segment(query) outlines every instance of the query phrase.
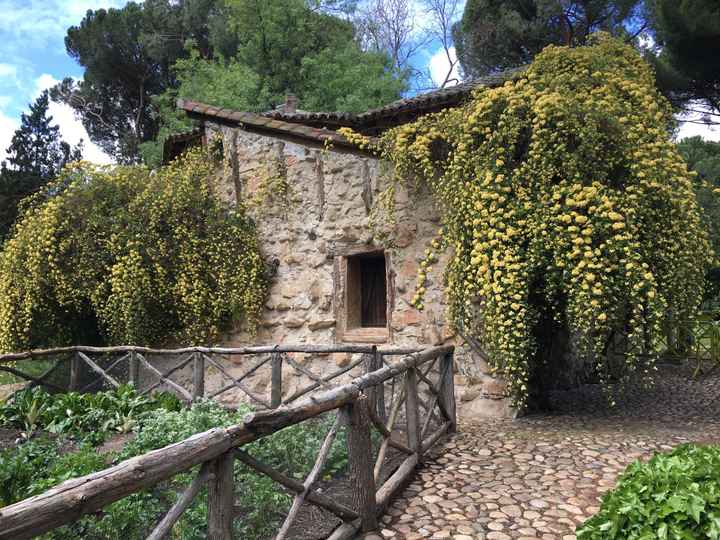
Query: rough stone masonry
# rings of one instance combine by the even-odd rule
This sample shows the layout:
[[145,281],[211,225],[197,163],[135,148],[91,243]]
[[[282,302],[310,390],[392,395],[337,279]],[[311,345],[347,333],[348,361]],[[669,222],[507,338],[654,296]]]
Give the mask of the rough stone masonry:
[[[390,180],[387,165],[360,150],[324,144],[283,133],[257,132],[238,125],[205,120],[205,141],[221,140],[225,166],[212,181],[218,195],[231,204],[249,201],[249,212],[257,225],[263,257],[270,263],[273,276],[259,331],[253,337],[242,327],[226,337],[225,345],[266,344],[298,344],[369,343],[381,346],[427,346],[454,343],[456,347],[457,383],[461,416],[483,416],[506,417],[513,415],[503,384],[489,376],[487,365],[454,334],[446,322],[442,278],[443,259],[436,265],[427,288],[423,312],[411,306],[419,266],[425,251],[440,226],[439,214],[427,190],[421,186],[397,189],[395,223],[371,227],[371,210]],[[362,329],[353,319],[353,257],[371,255],[385,259],[387,295],[386,326]],[[321,357],[296,358],[318,373],[347,365],[352,359],[345,353]],[[286,395],[307,382],[297,373],[283,387]],[[251,382],[256,390],[264,390],[269,382],[266,374]],[[278,185],[287,187],[287,192],[272,191]],[[238,399],[229,392],[227,399]]]

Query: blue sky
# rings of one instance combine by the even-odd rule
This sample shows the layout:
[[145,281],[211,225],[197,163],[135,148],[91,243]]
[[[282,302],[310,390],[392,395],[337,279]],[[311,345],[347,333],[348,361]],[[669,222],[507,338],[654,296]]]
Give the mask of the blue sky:
[[[65,76],[82,77],[82,68],[67,55],[64,45],[64,36],[68,27],[79,23],[88,9],[104,8],[124,5],[127,0],[0,0],[0,101],[0,159],[2,159],[14,131],[19,125],[21,114],[43,89],[50,87]],[[81,138],[85,139],[87,157],[95,161],[107,161],[107,157],[89,142],[80,122],[74,118],[71,109],[54,103],[51,107],[51,114],[60,126],[65,139],[74,144]]]
[[[80,22],[88,9],[122,7],[128,0],[0,0],[0,104],[0,161],[5,156],[5,152],[14,131],[19,125],[21,114],[41,91],[67,76],[82,77],[82,69],[65,53],[64,38],[67,28]],[[82,138],[85,142],[85,157],[93,161],[107,162],[108,158],[96,147],[90,143],[82,126],[67,106],[52,103],[50,112],[60,127],[64,138],[73,145]],[[441,78],[447,68],[447,62],[435,43],[418,54],[419,62],[426,62],[431,71]],[[710,131],[704,126],[686,124],[681,135],[700,134],[710,138],[720,139],[720,130]]]

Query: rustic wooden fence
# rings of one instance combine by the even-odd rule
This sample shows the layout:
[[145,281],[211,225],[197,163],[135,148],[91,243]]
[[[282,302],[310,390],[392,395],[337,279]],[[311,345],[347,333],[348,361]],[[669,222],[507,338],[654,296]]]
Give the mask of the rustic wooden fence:
[[[649,357],[679,363],[686,363],[694,364],[695,375],[712,372],[720,367],[720,311],[716,309],[700,311],[694,317],[679,320],[668,317],[662,332],[655,334],[650,338],[646,339],[640,349],[631,352],[640,357]],[[610,353],[622,361],[624,356],[627,352],[626,345],[626,334],[618,333],[610,343]]]
[[[179,361],[171,370],[186,362],[194,362],[193,390],[174,388],[186,401],[203,394],[204,362],[218,363],[213,355],[246,354],[269,354],[269,358],[253,365],[248,372],[269,362],[272,370],[270,397],[256,395],[252,400],[267,408],[248,414],[241,425],[208,430],[183,441],[122,462],[102,471],[67,481],[39,495],[0,509],[0,539],[22,540],[74,522],[82,515],[99,512],[106,506],[129,495],[146,490],[200,465],[198,474],[148,536],[148,540],[165,538],[204,486],[208,490],[207,537],[214,540],[232,539],[235,512],[233,463],[237,460],[274,481],[294,495],[294,501],[274,540],[285,539],[301,507],[309,502],[335,515],[343,522],[328,536],[333,540],[353,538],[357,533],[377,530],[377,518],[413,475],[428,449],[456,427],[453,348],[449,346],[408,353],[399,349],[384,351],[371,347],[348,346],[344,347],[261,347],[239,349],[193,348],[161,352],[178,356]],[[314,466],[303,483],[252,457],[242,446],[328,412],[336,416],[318,452]],[[41,351],[0,356],[0,362],[20,361],[44,355],[69,354],[76,362],[83,361],[112,387],[119,382],[109,373],[121,359],[144,366],[167,386],[170,376],[152,367],[145,357],[152,350],[135,347],[114,348],[113,353],[121,356],[102,369],[89,355],[108,354],[108,349],[75,347],[51,352]],[[352,505],[343,504],[316,489],[316,484],[340,426],[345,426],[348,466],[352,489]],[[327,375],[314,374],[288,355],[293,352],[323,354],[334,352],[361,353],[361,358]],[[312,381],[308,386],[282,398],[282,365],[298,369]],[[365,361],[365,374],[345,384],[334,385],[330,382]],[[217,368],[232,381],[226,387],[235,387],[250,395],[242,377],[232,377],[221,365]],[[381,475],[390,448],[406,457]],[[372,447],[371,433],[374,428],[382,440],[376,452]],[[393,363],[386,357],[404,355]]]
[[[291,402],[319,388],[330,388],[334,380],[362,365],[368,370],[376,369],[388,363],[388,359],[419,351],[409,348],[379,349],[373,346],[346,345],[342,346],[278,345],[237,348],[207,347],[193,347],[174,349],[157,349],[133,346],[103,347],[75,346],[4,354],[0,355],[0,370],[39,385],[47,386],[50,390],[87,392],[106,387],[116,388],[126,382],[133,383],[141,394],[148,394],[159,388],[171,390],[188,403],[203,397],[214,399],[235,388],[246,396],[255,407],[274,408]],[[302,364],[307,357],[328,355],[337,353],[361,355],[343,367],[325,374],[318,374]],[[283,373],[290,370],[309,379],[310,384],[283,397]],[[271,371],[271,392],[267,395],[262,395],[248,387],[247,380],[258,375],[262,370]],[[45,359],[51,365],[43,374],[33,375],[22,369],[23,361]],[[206,391],[206,383],[210,369],[217,371],[225,384],[212,391]],[[251,366],[240,376],[231,375],[229,368],[239,357],[243,366],[248,362]],[[187,383],[173,378],[185,368],[192,369],[192,380]],[[170,365],[163,370],[156,367],[160,360]]]

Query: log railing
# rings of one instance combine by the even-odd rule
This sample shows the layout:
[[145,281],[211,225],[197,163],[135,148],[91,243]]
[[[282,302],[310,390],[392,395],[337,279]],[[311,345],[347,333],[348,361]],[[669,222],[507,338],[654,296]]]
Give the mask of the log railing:
[[[329,536],[332,540],[346,539],[377,528],[378,519],[393,498],[411,478],[429,448],[445,434],[454,431],[456,424],[453,382],[453,347],[433,347],[406,355],[396,362],[387,361],[385,352],[372,348],[357,347],[349,351],[364,354],[366,373],[345,384],[330,386],[334,376],[321,377],[311,372],[314,388],[300,396],[289,396],[278,406],[282,395],[274,384],[268,404],[276,407],[247,414],[242,424],[203,432],[183,441],[127,460],[107,469],[79,478],[69,480],[39,495],[0,509],[0,539],[19,540],[36,536],[73,522],[83,515],[99,512],[106,506],[129,495],[151,488],[197,466],[199,472],[149,534],[148,539],[168,538],[173,527],[203,487],[208,489],[208,538],[219,540],[232,539],[235,514],[233,463],[236,459],[257,472],[267,476],[294,495],[294,501],[274,540],[285,539],[303,504],[315,505],[337,516],[342,522]],[[335,419],[319,450],[313,468],[302,483],[253,457],[243,446],[283,429],[327,413],[335,414]],[[340,426],[345,428],[349,475],[352,487],[352,504],[343,504],[320,491],[315,487]],[[271,347],[260,351],[271,355],[268,361],[274,369],[272,379],[282,380],[282,366],[293,363],[278,360],[296,348]],[[195,366],[210,358],[214,350],[194,348],[183,350],[180,354],[189,354]],[[116,352],[142,364],[147,350],[126,348]],[[384,468],[390,446],[402,456],[399,464]],[[100,352],[77,347],[71,352],[82,360]],[[373,448],[371,432],[375,428],[382,442],[376,452]],[[111,376],[103,379],[111,385]]]
[[[350,345],[332,346],[298,345],[292,346],[277,345],[239,348],[195,347],[172,349],[157,349],[133,346],[103,347],[73,346],[5,354],[0,355],[0,370],[29,381],[34,385],[43,385],[54,391],[94,391],[104,387],[115,388],[126,382],[134,384],[141,394],[148,394],[159,388],[170,390],[187,403],[203,398],[215,399],[231,390],[240,391],[255,408],[273,408],[290,403],[318,389],[328,389],[334,387],[341,376],[362,365],[368,370],[373,366],[379,367],[387,363],[389,358],[416,352],[420,349],[397,348],[380,350],[375,347]],[[362,355],[340,369],[321,375],[304,366],[299,357],[311,358],[334,353]],[[24,362],[42,359],[50,361],[55,365],[42,375],[34,376],[21,369]],[[270,372],[271,387],[267,395],[262,395],[251,389],[247,381],[261,375],[263,371]],[[284,380],[292,371],[307,378],[307,385],[292,392],[284,392]],[[238,357],[251,366],[239,377],[231,373],[230,367]],[[219,373],[222,383],[218,389],[208,390],[208,375],[211,370]],[[54,378],[63,364],[67,366],[67,377],[61,381]],[[188,367],[193,371],[189,380],[178,380],[178,375]],[[172,364],[163,371],[158,365],[161,361]]]

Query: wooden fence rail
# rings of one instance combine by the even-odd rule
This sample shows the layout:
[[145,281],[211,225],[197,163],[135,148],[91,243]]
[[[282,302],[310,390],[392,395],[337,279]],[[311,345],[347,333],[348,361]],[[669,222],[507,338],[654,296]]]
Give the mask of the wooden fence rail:
[[[243,348],[193,347],[174,349],[156,349],[133,346],[101,347],[74,346],[30,351],[0,355],[0,370],[29,381],[34,385],[43,385],[54,391],[81,391],[96,390],[103,387],[118,388],[122,382],[133,383],[141,394],[148,394],[159,388],[169,389],[188,404],[204,397],[212,399],[232,390],[237,390],[246,396],[254,407],[271,408],[290,403],[320,388],[331,389],[338,378],[362,364],[366,365],[366,370],[382,366],[389,358],[409,354],[420,350],[407,348],[381,349],[371,346],[342,345],[336,346],[292,345],[275,345]],[[346,366],[329,373],[317,374],[293,358],[293,354],[308,355],[326,355],[333,353],[362,354]],[[250,388],[246,381],[264,369],[269,369],[271,385],[269,395],[261,395]],[[238,377],[233,375],[228,368],[228,358],[261,356],[260,360]],[[284,392],[283,368],[305,376],[309,384],[292,392]],[[39,376],[34,376],[20,369],[27,361],[45,359],[55,362],[54,368]],[[208,392],[208,370],[218,372],[223,382],[220,387]],[[64,387],[55,380],[51,380],[51,375],[57,375],[57,368],[67,362],[68,374]],[[173,377],[189,366],[192,371],[191,380],[180,382]],[[155,365],[157,360],[162,358],[172,362],[172,366],[163,371]],[[91,375],[90,383],[82,376],[83,370]]]
[[[144,395],[162,387],[173,392],[188,404],[203,397],[214,399],[231,390],[239,390],[256,407],[271,408],[290,403],[319,388],[333,388],[335,380],[364,363],[367,369],[387,363],[387,358],[400,356],[419,351],[411,348],[378,349],[373,346],[341,345],[337,346],[308,345],[277,345],[237,348],[205,347],[190,347],[174,349],[157,349],[134,346],[100,347],[77,346],[38,350],[0,355],[0,370],[31,381],[33,385],[43,385],[54,391],[63,390],[82,392],[107,386],[115,389],[123,382],[131,382]],[[331,373],[318,375],[294,359],[292,355],[326,355],[332,353],[362,354],[360,358]],[[271,371],[271,389],[268,396],[263,396],[252,390],[245,381],[267,366]],[[267,355],[239,377],[233,376],[226,367],[228,358]],[[283,397],[283,366],[309,379],[309,384]],[[25,362],[40,359],[55,361],[55,368],[39,376],[34,376],[19,369]],[[209,369],[219,372],[226,383],[208,393],[207,375]],[[191,364],[192,378],[187,388],[172,377]],[[57,367],[68,362],[67,383],[63,386],[51,379],[51,375],[57,375]],[[162,372],[154,363],[159,357],[174,361],[172,367]],[[81,384],[83,366],[94,378],[88,384]]]
[[[233,464],[236,459],[279,484],[294,495],[294,502],[275,539],[282,540],[286,536],[303,504],[310,503],[331,512],[343,522],[329,537],[333,540],[346,539],[377,528],[377,518],[409,480],[428,449],[444,435],[456,428],[453,380],[453,346],[431,348],[406,355],[393,364],[385,358],[392,352],[363,347],[344,347],[343,351],[363,353],[367,372],[348,383],[331,387],[332,378],[313,375],[316,392],[279,406],[278,388],[274,386],[269,399],[271,408],[247,414],[242,424],[209,430],[172,445],[129,459],[107,469],[79,478],[69,480],[41,494],[0,509],[0,540],[20,540],[36,536],[73,522],[83,515],[93,513],[122,498],[152,487],[199,465],[199,472],[165,515],[160,518],[148,539],[167,538],[175,524],[203,487],[208,489],[208,538],[215,540],[232,539],[235,508]],[[319,450],[314,466],[303,482],[291,478],[251,456],[242,447],[253,441],[334,410],[336,418]],[[351,505],[341,504],[316,489],[315,485],[340,426],[345,427],[349,472],[353,488]],[[299,347],[243,348],[242,351],[270,353],[274,379],[282,380],[282,355],[295,351]],[[405,456],[399,465],[386,471],[386,478],[379,486],[381,469],[390,445]],[[204,348],[181,349],[197,367],[218,350]],[[132,365],[135,358],[143,365],[148,349],[117,347],[114,353],[125,354]],[[62,350],[87,362],[88,355],[106,352],[84,348],[71,348]],[[372,452],[371,429],[378,431],[382,440],[378,453]],[[404,441],[399,438],[403,432],[397,429],[399,414],[405,405]],[[303,347],[302,353],[312,349],[335,353],[338,348]],[[5,355],[0,361],[20,360],[31,356]],[[198,395],[199,382],[189,399]]]

